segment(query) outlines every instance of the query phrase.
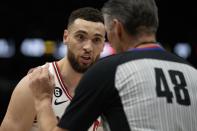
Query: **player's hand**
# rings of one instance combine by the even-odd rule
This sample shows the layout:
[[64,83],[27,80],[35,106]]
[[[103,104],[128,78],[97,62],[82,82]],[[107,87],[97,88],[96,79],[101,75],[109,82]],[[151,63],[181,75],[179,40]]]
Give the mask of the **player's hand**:
[[29,69],[27,73],[27,75],[31,73],[37,68],[39,67],[35,67],[30,69]]
[[50,103],[53,95],[54,87],[54,79],[52,75],[50,74],[49,69],[48,71],[49,66],[47,63],[46,66],[42,67],[38,67],[33,70],[28,76],[29,76],[29,87],[31,90],[34,97],[35,104],[40,106],[43,102],[44,101],[50,101]]

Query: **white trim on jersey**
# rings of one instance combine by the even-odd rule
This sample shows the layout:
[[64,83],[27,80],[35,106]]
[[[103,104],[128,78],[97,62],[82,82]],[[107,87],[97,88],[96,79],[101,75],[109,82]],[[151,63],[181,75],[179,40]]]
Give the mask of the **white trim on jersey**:
[[62,79],[62,77],[57,64],[56,62],[52,62],[53,67],[57,78],[58,78],[59,83],[61,86],[67,97],[71,100],[72,100],[72,97],[69,93],[67,88],[64,83]]

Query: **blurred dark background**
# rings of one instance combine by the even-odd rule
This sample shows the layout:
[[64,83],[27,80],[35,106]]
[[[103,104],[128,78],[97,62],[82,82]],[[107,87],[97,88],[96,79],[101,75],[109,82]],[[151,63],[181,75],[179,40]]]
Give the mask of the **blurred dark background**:
[[[19,81],[27,72],[31,68],[43,64],[47,61],[52,61],[57,60],[61,57],[54,57],[51,52],[51,48],[55,48],[62,40],[63,31],[66,27],[68,15],[75,9],[86,6],[91,6],[100,9],[106,0],[60,0],[48,0],[20,1],[13,1],[9,0],[3,1],[1,0],[0,3],[0,114],[0,119],[2,119],[6,110],[9,99],[14,88]],[[158,6],[159,12],[160,26],[158,32],[157,38],[160,43],[168,50],[181,56],[188,60],[194,67],[197,67],[197,44],[197,29],[196,25],[197,21],[197,11],[196,4],[194,4],[194,1],[162,0],[156,0]],[[39,57],[35,57],[26,55],[21,52],[21,46],[24,40],[31,39],[36,38],[42,39],[45,45],[49,50]],[[3,56],[2,52],[6,50],[7,49],[9,55]],[[8,46],[4,46],[6,42],[12,49],[8,51]],[[15,51],[10,55],[13,50]]]

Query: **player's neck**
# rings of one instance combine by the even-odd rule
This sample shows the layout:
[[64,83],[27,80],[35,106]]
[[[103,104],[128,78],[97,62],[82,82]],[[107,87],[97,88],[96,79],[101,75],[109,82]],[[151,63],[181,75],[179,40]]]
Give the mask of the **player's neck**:
[[76,72],[71,66],[68,60],[68,59],[65,58],[63,59],[58,62],[58,67],[59,65],[60,70],[64,83],[67,87],[69,91],[69,92],[72,96],[77,85],[83,74]]

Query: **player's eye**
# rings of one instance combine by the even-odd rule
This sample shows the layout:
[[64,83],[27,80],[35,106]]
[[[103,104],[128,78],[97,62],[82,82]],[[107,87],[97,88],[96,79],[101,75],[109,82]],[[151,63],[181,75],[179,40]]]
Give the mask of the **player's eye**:
[[93,42],[97,44],[102,42],[102,39],[98,37],[96,38],[95,39],[94,37]]
[[82,34],[77,34],[76,37],[77,40],[81,41],[85,40],[85,36]]

